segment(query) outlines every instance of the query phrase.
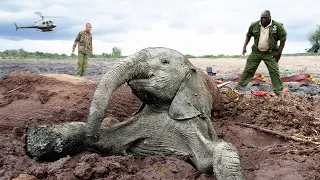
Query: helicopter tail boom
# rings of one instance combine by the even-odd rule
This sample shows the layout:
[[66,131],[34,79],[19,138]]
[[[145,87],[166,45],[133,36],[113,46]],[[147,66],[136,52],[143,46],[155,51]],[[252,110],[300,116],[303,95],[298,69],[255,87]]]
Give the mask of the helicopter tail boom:
[[14,22],[16,29],[16,31],[20,28],[17,26],[15,22]]

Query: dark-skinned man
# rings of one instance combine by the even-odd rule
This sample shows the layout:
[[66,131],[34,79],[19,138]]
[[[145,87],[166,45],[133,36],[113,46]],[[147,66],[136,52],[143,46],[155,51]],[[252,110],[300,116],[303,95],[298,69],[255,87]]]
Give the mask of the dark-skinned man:
[[92,55],[93,48],[92,47],[92,36],[90,32],[92,28],[91,24],[87,22],[85,30],[79,32],[74,42],[72,49],[72,52],[73,54],[78,43],[78,66],[76,74],[78,76],[83,76],[85,75],[88,63],[88,56],[91,55]]
[[[240,90],[247,86],[247,85],[252,79],[262,59],[263,60],[269,72],[271,80],[274,93],[279,96],[283,95],[283,85],[280,76],[279,67],[278,63],[281,57],[282,53],[287,37],[287,33],[282,23],[276,21],[271,19],[271,14],[269,10],[262,11],[262,13],[259,21],[256,21],[251,24],[248,30],[244,44],[242,54],[245,55],[246,51],[246,47],[250,40],[253,35],[254,39],[254,43],[252,47],[252,52],[249,56],[247,60],[245,68],[242,74],[241,79],[236,87],[236,89]],[[278,46],[278,41],[280,41],[280,46]]]

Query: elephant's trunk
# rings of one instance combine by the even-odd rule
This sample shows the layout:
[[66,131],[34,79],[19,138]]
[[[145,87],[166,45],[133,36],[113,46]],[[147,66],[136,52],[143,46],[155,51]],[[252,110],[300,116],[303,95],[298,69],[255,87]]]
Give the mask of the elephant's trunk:
[[91,148],[92,141],[96,139],[86,139],[86,136],[91,136],[96,134],[100,128],[100,126],[105,114],[105,110],[109,102],[111,96],[114,91],[125,82],[129,80],[137,73],[134,65],[135,63],[134,58],[137,56],[133,56],[125,59],[120,65],[103,76],[92,98],[88,123],[76,122],[71,122],[59,125],[38,127],[31,130],[26,138],[26,151],[29,156],[38,158],[42,160],[55,160],[68,154],[72,154],[87,148]]
[[92,99],[88,121],[88,136],[95,135],[99,131],[101,123],[104,118],[105,114],[105,110],[108,105],[113,92],[121,85],[142,73],[138,70],[142,68],[137,67],[138,62],[146,59],[148,55],[147,51],[140,51],[135,54],[124,59],[120,65],[114,69],[106,73],[102,78],[97,88],[96,89]]

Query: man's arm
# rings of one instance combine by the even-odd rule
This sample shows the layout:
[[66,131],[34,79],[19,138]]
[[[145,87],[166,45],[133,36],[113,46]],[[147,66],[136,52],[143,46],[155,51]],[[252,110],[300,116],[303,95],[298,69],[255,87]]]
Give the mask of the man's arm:
[[80,32],[79,32],[73,44],[72,51],[73,52],[74,52],[77,45],[80,40],[81,36]]
[[90,42],[91,50],[91,56],[93,54],[93,50],[92,37],[91,38]]
[[279,51],[282,55],[282,52],[284,48],[286,40],[285,38],[284,40],[280,41]]
[[246,38],[243,46],[242,55],[244,56],[247,51],[246,52],[246,48],[248,44],[249,43],[252,36],[253,36],[252,31],[253,23],[250,24],[252,25],[250,25],[246,34]]
[[280,40],[280,44],[278,52],[275,53],[273,57],[274,57],[277,62],[279,62],[279,61],[281,57],[282,53],[283,50],[285,45],[286,39],[285,39],[281,41]]
[[287,37],[287,33],[285,29],[282,24],[281,25],[278,32],[278,36],[280,41],[279,52],[283,53],[282,52],[284,48]]
[[285,46],[285,44],[287,37],[287,33],[285,29],[281,23],[281,27],[280,25],[278,32],[278,37],[280,41],[280,44],[279,49],[277,53],[275,53],[274,57],[278,63],[279,59],[280,60],[283,50]]
[[246,48],[248,44],[250,41],[251,37],[247,36],[246,37],[243,48],[242,55],[244,56],[246,52]]

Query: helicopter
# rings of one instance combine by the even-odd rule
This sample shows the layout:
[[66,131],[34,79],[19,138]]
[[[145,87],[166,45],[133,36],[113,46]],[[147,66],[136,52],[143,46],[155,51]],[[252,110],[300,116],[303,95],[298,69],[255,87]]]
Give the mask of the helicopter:
[[43,16],[41,12],[35,12],[35,14],[39,15],[41,18],[42,19],[35,22],[34,21],[34,25],[26,26],[20,26],[20,27],[14,22],[16,29],[17,32],[19,28],[35,28],[38,30],[36,31],[47,32],[51,32],[55,30],[52,30],[56,27],[57,27],[56,23],[55,23],[51,20],[45,20],[44,17],[54,18],[57,17],[63,17],[61,16]]

